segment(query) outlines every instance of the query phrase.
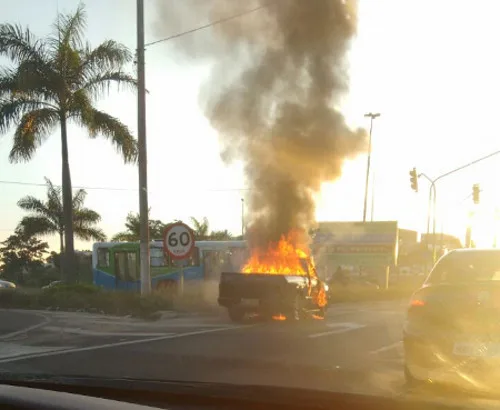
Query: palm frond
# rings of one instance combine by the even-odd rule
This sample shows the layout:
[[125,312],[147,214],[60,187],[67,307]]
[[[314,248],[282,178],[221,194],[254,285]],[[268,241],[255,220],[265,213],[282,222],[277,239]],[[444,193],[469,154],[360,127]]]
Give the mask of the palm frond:
[[57,94],[57,84],[54,80],[54,74],[49,66],[44,67],[33,61],[22,61],[16,69],[5,67],[0,68],[0,98],[7,100],[23,99],[37,101],[48,108],[56,108]]
[[11,162],[26,161],[30,160],[38,148],[51,133],[59,121],[59,115],[55,110],[47,108],[40,109],[25,113],[22,117],[15,132],[14,137],[13,145],[8,158]]
[[118,90],[124,89],[133,90],[137,90],[137,80],[132,76],[124,72],[120,71],[107,70],[107,71],[97,73],[87,78],[81,86],[81,89],[86,91],[93,99],[97,99],[110,93],[112,84],[116,86]]
[[128,232],[122,232],[115,234],[111,239],[112,241],[117,242],[131,242],[138,241],[139,239],[139,235],[134,233]]
[[32,196],[25,196],[18,201],[17,204],[23,210],[35,213],[39,215],[48,216],[52,214],[44,202]]
[[113,71],[120,71],[125,64],[129,63],[132,59],[132,54],[126,46],[113,40],[106,40],[94,49],[88,44],[82,52],[83,56],[81,67],[82,78],[89,79],[104,72]]
[[98,135],[102,135],[112,141],[113,144],[122,155],[126,163],[127,162],[135,162],[137,158],[137,142],[128,128],[128,127],[116,118],[104,112],[94,109],[90,112],[81,112],[78,121],[88,129],[90,138],[94,138]]
[[46,103],[28,98],[20,97],[19,98],[5,99],[0,98],[0,133],[4,133],[8,131],[11,126],[21,123],[23,117],[28,114],[43,111],[41,115],[45,115],[49,116],[50,112],[54,112],[53,108],[47,107]]
[[0,55],[6,56],[13,61],[23,61],[27,60],[44,61],[45,52],[42,41],[36,39],[29,29],[23,29],[23,27],[19,25],[5,24],[0,24]]
[[106,236],[103,231],[99,228],[91,227],[83,227],[76,224],[74,226],[74,232],[76,236],[85,241],[93,240],[98,241],[106,241]]
[[52,181],[45,177],[47,188],[47,200],[46,205],[53,215],[52,219],[56,225],[62,229],[64,225],[63,218],[62,190],[62,187],[53,185]]
[[74,212],[82,207],[87,195],[87,192],[83,189],[79,189],[73,195],[73,200],[72,198]]
[[27,216],[23,217],[19,225],[19,226],[25,234],[29,236],[44,235],[51,235],[58,232],[58,226],[50,220],[45,217],[41,216]]
[[81,208],[79,209],[75,209],[74,214],[74,223],[77,224],[81,224],[82,226],[86,226],[90,224],[94,224],[100,222],[101,218],[100,214],[95,211],[88,208]]
[[86,25],[86,17],[85,6],[80,2],[76,11],[71,14],[60,15],[56,24],[56,29],[58,37],[60,43],[69,46],[74,49],[79,49],[83,46],[84,32]]

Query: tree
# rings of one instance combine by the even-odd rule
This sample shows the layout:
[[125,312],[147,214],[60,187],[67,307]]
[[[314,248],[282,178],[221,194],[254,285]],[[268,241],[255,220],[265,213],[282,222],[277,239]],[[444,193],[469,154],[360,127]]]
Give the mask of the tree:
[[[137,213],[133,213],[131,212],[127,215],[125,224],[126,230],[115,235],[112,239],[114,241],[118,241],[131,242],[140,240],[140,215]],[[149,231],[150,239],[162,239],[164,230],[166,225],[162,221],[158,220],[149,220]]]
[[205,217],[201,220],[196,219],[195,217],[191,217],[190,220],[192,224],[192,228],[194,232],[195,238],[197,240],[205,240],[208,238],[209,230],[209,223],[207,218]]
[[24,282],[24,274],[29,273],[43,265],[44,254],[48,253],[48,244],[32,236],[28,235],[21,230],[17,229],[14,234],[9,236],[4,242],[1,242],[0,253],[0,257],[2,277],[23,284]]
[[[60,252],[63,254],[65,247],[64,235],[65,227],[61,188],[54,186],[48,178],[45,178],[47,186],[47,199],[45,202],[32,196],[28,196],[21,198],[18,202],[18,206],[24,210],[30,212],[30,215],[24,217],[19,224],[19,228],[25,231],[28,236],[49,235],[58,234],[60,241]],[[74,234],[79,238],[86,241],[90,240],[103,241],[107,238],[103,231],[95,226],[101,220],[101,216],[95,211],[84,207],[84,203],[87,193],[84,189],[80,189],[73,195],[72,204],[73,226]]]
[[5,67],[0,70],[0,133],[6,133],[12,126],[16,126],[9,158],[11,162],[29,161],[50,134],[59,126],[62,152],[62,186],[65,250],[63,261],[63,272],[66,280],[72,280],[75,263],[73,225],[72,189],[68,153],[68,124],[72,122],[85,128],[91,139],[101,135],[111,140],[126,162],[135,162],[137,155],[137,144],[129,129],[118,119],[96,108],[95,101],[109,91],[110,85],[115,84],[136,88],[136,79],[124,72],[123,67],[132,60],[132,54],[125,46],[110,39],[93,48],[83,39],[86,24],[85,8],[81,4],[74,14],[59,15],[51,35],[43,39],[36,39],[30,30],[17,25],[0,24],[0,55],[8,58],[13,62],[13,67]]
[[217,231],[212,231],[207,239],[211,240],[215,240],[219,241],[230,240],[235,239],[231,233],[227,230],[221,230]]

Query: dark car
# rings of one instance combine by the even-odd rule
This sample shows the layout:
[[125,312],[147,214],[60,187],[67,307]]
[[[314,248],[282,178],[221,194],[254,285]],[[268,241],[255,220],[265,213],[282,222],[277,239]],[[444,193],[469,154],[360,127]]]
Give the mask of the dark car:
[[449,252],[438,261],[421,288],[414,293],[411,299],[404,328],[405,374],[407,381],[411,383],[422,381],[441,382],[488,390],[498,388],[500,377],[500,250],[492,249],[462,249]]

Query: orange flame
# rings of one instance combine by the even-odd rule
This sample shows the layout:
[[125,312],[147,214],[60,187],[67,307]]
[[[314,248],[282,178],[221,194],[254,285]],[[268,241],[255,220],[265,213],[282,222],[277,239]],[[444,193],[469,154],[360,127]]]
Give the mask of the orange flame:
[[294,235],[290,233],[287,237],[282,236],[278,243],[273,243],[269,245],[267,249],[254,249],[248,261],[241,271],[245,273],[280,274],[284,275],[288,274],[295,275],[307,275],[307,263],[309,254],[306,247],[299,247],[294,244]]

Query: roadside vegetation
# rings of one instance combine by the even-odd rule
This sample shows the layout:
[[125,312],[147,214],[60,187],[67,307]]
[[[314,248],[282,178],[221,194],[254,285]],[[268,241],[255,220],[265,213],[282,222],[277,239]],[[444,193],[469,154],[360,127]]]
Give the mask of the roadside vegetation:
[[159,293],[154,293],[144,298],[138,293],[131,292],[105,291],[92,285],[80,284],[62,284],[44,289],[5,289],[0,291],[0,308],[73,311],[122,316],[129,316],[153,320],[159,318],[161,311],[172,310],[173,306],[173,299],[171,295]]

